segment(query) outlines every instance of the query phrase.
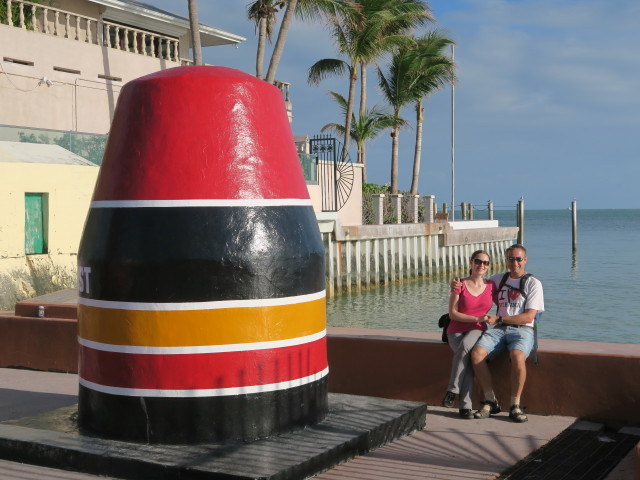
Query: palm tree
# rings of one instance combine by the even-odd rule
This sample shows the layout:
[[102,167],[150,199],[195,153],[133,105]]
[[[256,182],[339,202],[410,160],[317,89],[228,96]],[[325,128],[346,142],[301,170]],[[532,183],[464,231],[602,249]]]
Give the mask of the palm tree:
[[193,57],[195,65],[202,65],[202,54],[199,23],[198,18],[197,0],[188,0],[188,7],[192,40]]
[[444,54],[446,47],[455,43],[439,31],[435,30],[416,40],[416,49],[420,50],[421,65],[416,73],[420,76],[418,83],[420,87],[415,89],[422,94],[416,100],[415,108],[416,114],[416,134],[414,154],[412,182],[410,193],[415,196],[418,192],[418,185],[421,159],[423,120],[424,109],[422,105],[423,99],[451,82],[455,81],[455,65],[452,59]]
[[[420,94],[415,91],[418,78],[415,74],[418,64],[416,57],[416,51],[410,48],[404,47],[399,49],[393,54],[386,76],[378,66],[377,69],[379,84],[383,95],[392,108],[395,116],[399,117],[401,109],[407,104],[416,100]],[[398,190],[398,146],[400,125],[392,128],[391,136],[392,138],[391,177],[391,194],[397,194]]]
[[[374,138],[385,129],[390,128],[398,123],[405,124],[406,122],[402,119],[398,119],[381,107],[376,105],[370,109],[365,109],[365,112],[356,119],[354,114],[352,114],[351,131],[351,136],[356,142],[359,158],[361,152],[364,150],[365,142]],[[330,123],[321,128],[321,132],[331,131],[340,135],[344,135],[344,124]],[[335,92],[330,91],[330,93],[338,104],[344,114],[347,108],[347,100],[341,95]],[[367,183],[366,164],[367,163],[363,162],[363,183]]]
[[303,19],[310,19],[314,20],[320,16],[332,14],[346,0],[276,0],[274,3],[280,8],[286,7],[280,27],[275,45],[271,57],[267,73],[265,80],[270,83],[274,83],[277,69],[283,53],[286,39],[294,14]]
[[265,80],[270,83],[274,82],[277,69],[278,66],[283,53],[287,35],[296,7],[298,0],[288,0],[284,15],[281,24],[276,42],[270,61],[267,73]]
[[[421,0],[356,0],[349,2],[345,2],[342,8],[336,9],[329,20],[337,46],[338,52],[347,59],[324,59],[317,62],[310,68],[308,78],[309,84],[317,84],[328,76],[349,74],[349,85],[347,107],[345,114],[343,152],[343,160],[346,160],[350,139],[351,126],[358,66],[365,70],[367,65],[393,47],[406,41],[406,37],[401,33],[424,19],[430,18],[425,3]],[[364,112],[366,105],[366,78],[361,88],[362,94],[360,112]],[[362,156],[357,161],[362,162]]]
[[[391,0],[367,0],[362,3],[365,16],[375,15],[381,11],[388,11],[388,15],[384,35],[390,45],[399,45],[404,44],[408,41],[403,35],[413,28],[423,24],[428,21],[435,21],[430,12],[430,8],[427,3],[420,0],[407,0],[403,1]],[[375,61],[377,57],[373,57],[368,59],[362,59],[360,63],[360,116],[366,109],[367,85],[367,66],[371,63]],[[359,152],[359,161],[366,164],[366,150],[363,145],[361,152]]]
[[276,13],[278,9],[283,7],[285,3],[284,0],[257,0],[249,5],[247,10],[248,18],[256,23],[256,30],[258,33],[258,43],[256,57],[256,77],[262,80],[263,74],[264,54],[267,40],[271,41],[273,30],[273,26],[276,21]]
[[[361,16],[383,22],[384,30],[381,34],[385,39],[388,46],[392,47],[407,43],[406,34],[414,28],[434,19],[431,15],[429,6],[424,0],[358,0],[361,10]],[[362,58],[360,62],[361,77],[361,88],[360,111],[366,109],[366,67],[379,57],[383,50],[377,51],[373,50],[371,58]],[[386,45],[380,45],[381,50]]]
[[[432,32],[425,37],[416,40],[410,45],[406,45],[397,49],[393,56],[386,75],[378,68],[378,74],[380,87],[385,97],[394,110],[394,115],[399,116],[401,109],[406,105],[412,102],[417,102],[418,119],[416,143],[421,142],[422,119],[421,114],[422,110],[421,99],[434,90],[441,87],[447,79],[451,79],[453,71],[452,61],[443,55],[442,49],[453,42],[437,32]],[[398,192],[398,147],[400,126],[392,128],[391,190],[394,194]],[[421,146],[419,143],[417,153],[418,163],[414,165],[419,174],[419,157]]]

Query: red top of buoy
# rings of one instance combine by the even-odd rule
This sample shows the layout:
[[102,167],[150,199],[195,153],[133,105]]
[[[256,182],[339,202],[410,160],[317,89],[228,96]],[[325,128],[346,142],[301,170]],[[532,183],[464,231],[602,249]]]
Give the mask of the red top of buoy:
[[121,91],[94,194],[93,201],[132,200],[249,199],[309,198],[281,93],[278,88],[243,72],[225,67],[192,66],[173,68],[136,79],[126,84]]

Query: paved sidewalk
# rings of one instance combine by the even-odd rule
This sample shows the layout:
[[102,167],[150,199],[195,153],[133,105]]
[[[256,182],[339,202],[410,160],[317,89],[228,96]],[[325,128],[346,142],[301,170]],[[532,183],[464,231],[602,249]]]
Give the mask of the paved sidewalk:
[[[509,420],[507,413],[483,420],[462,420],[457,415],[457,410],[430,406],[427,416],[427,427],[423,431],[417,432],[316,476],[316,480],[384,480],[451,479],[470,480],[491,479],[550,440],[575,422],[572,417],[530,415],[529,423],[516,424]],[[0,421],[35,415],[50,410],[77,403],[78,375],[0,368]],[[0,460],[0,479],[5,480],[26,480],[48,478],[56,480],[93,480],[107,478],[91,475],[50,469]],[[612,475],[608,479],[622,478]]]
[[546,443],[562,431],[574,423],[575,419],[570,417],[530,415],[527,423],[517,424],[510,420],[506,412],[484,420],[464,420],[458,417],[457,410],[430,406],[427,416],[427,428],[317,476],[317,480],[357,479],[380,480],[452,479],[476,480],[493,478]]

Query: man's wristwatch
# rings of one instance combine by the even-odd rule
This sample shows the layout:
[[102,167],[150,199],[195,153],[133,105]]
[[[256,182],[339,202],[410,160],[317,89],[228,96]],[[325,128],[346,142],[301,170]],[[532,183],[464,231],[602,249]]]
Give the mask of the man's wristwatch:
[[496,323],[497,326],[500,326],[504,324],[503,318],[500,316],[499,316]]

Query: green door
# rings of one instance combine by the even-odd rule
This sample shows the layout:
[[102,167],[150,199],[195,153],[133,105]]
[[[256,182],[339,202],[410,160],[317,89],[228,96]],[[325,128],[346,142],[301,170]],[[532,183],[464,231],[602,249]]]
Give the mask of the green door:
[[45,194],[39,193],[25,193],[25,254],[41,254],[46,253],[46,243],[45,218]]

